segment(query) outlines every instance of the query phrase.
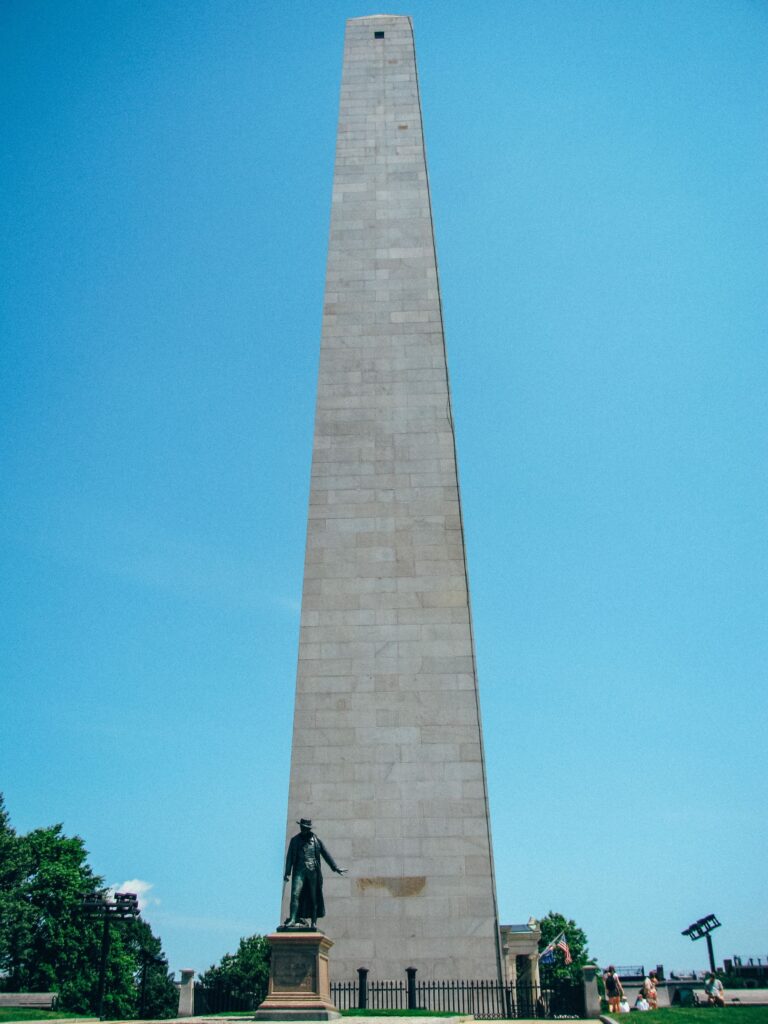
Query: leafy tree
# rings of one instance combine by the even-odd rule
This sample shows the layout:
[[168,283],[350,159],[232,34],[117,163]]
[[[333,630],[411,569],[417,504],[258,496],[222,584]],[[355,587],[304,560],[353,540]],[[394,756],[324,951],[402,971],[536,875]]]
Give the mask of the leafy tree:
[[99,962],[93,955],[93,946],[98,950],[98,941],[93,924],[82,919],[80,908],[84,896],[103,884],[90,870],[82,839],[64,837],[61,825],[37,829],[23,836],[17,835],[10,827],[3,807],[3,865],[0,882],[3,926],[0,935],[0,967],[5,975],[3,985],[6,991],[59,991],[64,999],[68,979],[88,971],[90,963]]
[[144,1018],[157,1019],[176,1017],[178,1008],[178,990],[173,981],[173,975],[169,973],[167,959],[163,953],[161,941],[153,934],[149,925],[140,918],[131,922],[128,936],[131,940],[134,957],[140,964],[139,970],[135,977],[138,993],[139,1012]]
[[563,931],[573,960],[569,966],[564,963],[564,954],[559,950],[555,949],[555,964],[548,966],[542,964],[542,970],[547,972],[550,976],[558,979],[578,981],[581,979],[581,969],[589,960],[587,938],[583,930],[578,927],[573,919],[567,919],[562,915],[551,911],[540,920],[541,936],[539,943],[539,953]]
[[201,975],[200,981],[207,989],[220,992],[225,991],[232,1004],[242,1002],[245,1008],[249,1008],[256,1001],[260,1001],[267,988],[270,966],[270,949],[267,939],[259,935],[253,935],[246,938],[241,938],[237,952],[233,954],[225,953],[219,965],[213,965]]
[[20,885],[24,874],[17,834],[11,825],[2,794],[0,794],[0,980],[10,972],[12,965],[19,957],[17,929],[14,924],[25,914],[25,907],[20,892]]
[[[103,879],[91,872],[82,838],[64,836],[61,824],[35,830],[19,836],[12,827],[0,793],[0,991],[58,991],[62,1008],[84,1013],[95,1011],[103,924],[82,914],[83,897],[103,887]],[[160,944],[144,921],[138,920],[111,927],[111,944],[107,967],[105,1011],[111,1018],[135,1017],[138,1011],[140,970],[145,950],[160,958]],[[148,1012],[154,1017],[175,1016],[177,995],[163,960],[147,969]]]
[[153,1019],[175,1017],[178,1006],[178,991],[169,974],[167,961],[162,953],[161,942],[152,932],[147,922],[137,918],[111,926],[110,954],[108,959],[104,1008],[105,1016],[110,1019],[125,1019],[140,1016]]

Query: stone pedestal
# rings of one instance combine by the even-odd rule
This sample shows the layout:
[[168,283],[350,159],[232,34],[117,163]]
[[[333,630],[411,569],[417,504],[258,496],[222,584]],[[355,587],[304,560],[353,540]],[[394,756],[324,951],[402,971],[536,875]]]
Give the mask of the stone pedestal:
[[291,929],[278,931],[267,936],[271,949],[271,965],[268,994],[256,1012],[254,1019],[258,1021],[307,1021],[332,1020],[342,1016],[331,1001],[328,952],[333,943],[324,933],[317,931],[298,931]]
[[179,1000],[177,1013],[178,1017],[190,1017],[194,1015],[194,983],[195,969],[181,969],[181,980],[179,986]]
[[597,964],[585,964],[582,970],[584,989],[585,1018],[597,1018],[601,1017],[601,1000],[597,984]]

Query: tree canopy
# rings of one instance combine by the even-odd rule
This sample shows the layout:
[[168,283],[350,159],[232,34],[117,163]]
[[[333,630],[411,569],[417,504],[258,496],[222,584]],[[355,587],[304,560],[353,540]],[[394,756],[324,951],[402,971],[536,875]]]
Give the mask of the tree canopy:
[[228,998],[234,1003],[242,1003],[245,1008],[249,1008],[252,1003],[261,1001],[266,991],[269,977],[270,963],[270,949],[268,941],[260,934],[240,939],[237,953],[224,955],[219,965],[213,965],[201,975],[200,981],[207,989],[215,991],[226,991]]
[[570,965],[565,964],[563,951],[555,949],[555,964],[543,968],[556,978],[580,980],[582,967],[590,961],[586,935],[582,929],[577,926],[575,921],[567,918],[561,914],[551,911],[540,920],[541,936],[539,943],[539,952],[543,951],[560,933],[564,932],[572,960]]
[[[57,991],[61,1008],[84,1013],[93,1013],[96,1005],[103,924],[82,914],[83,897],[104,888],[104,880],[92,872],[82,838],[65,836],[61,824],[36,829],[23,836],[14,831],[0,793],[0,991]],[[145,1012],[154,1018],[175,1016],[178,998],[158,940],[147,923],[140,919],[111,925],[110,953],[107,963],[105,1011],[112,1018],[136,1017],[141,1010],[142,970],[146,961]]]

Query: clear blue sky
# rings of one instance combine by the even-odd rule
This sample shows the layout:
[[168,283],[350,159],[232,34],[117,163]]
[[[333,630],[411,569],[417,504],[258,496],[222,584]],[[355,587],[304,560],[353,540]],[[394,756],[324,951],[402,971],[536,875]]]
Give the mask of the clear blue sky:
[[705,967],[706,950],[678,933],[700,915],[719,914],[716,954],[768,955],[765,816],[768,554],[766,530],[768,6],[757,0],[498,0],[383,8],[340,2],[8,0],[2,5],[2,399],[0,784],[18,830],[59,822],[85,839],[95,869],[113,883],[146,882],[147,914],[176,968],[207,968],[243,936],[277,925],[316,374],[345,17],[387,11],[414,15],[453,392],[484,720],[500,910],[504,923],[559,910],[581,924],[599,961]]

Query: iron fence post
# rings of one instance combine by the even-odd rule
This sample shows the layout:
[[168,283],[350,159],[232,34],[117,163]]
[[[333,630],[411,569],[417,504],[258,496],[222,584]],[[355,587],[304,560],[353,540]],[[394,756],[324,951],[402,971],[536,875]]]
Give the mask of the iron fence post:
[[357,968],[358,978],[358,1009],[367,1009],[367,980],[369,969],[363,967]]
[[416,1009],[416,977],[417,969],[413,967],[406,968],[407,980],[407,999],[408,997],[407,1007],[410,1011]]

